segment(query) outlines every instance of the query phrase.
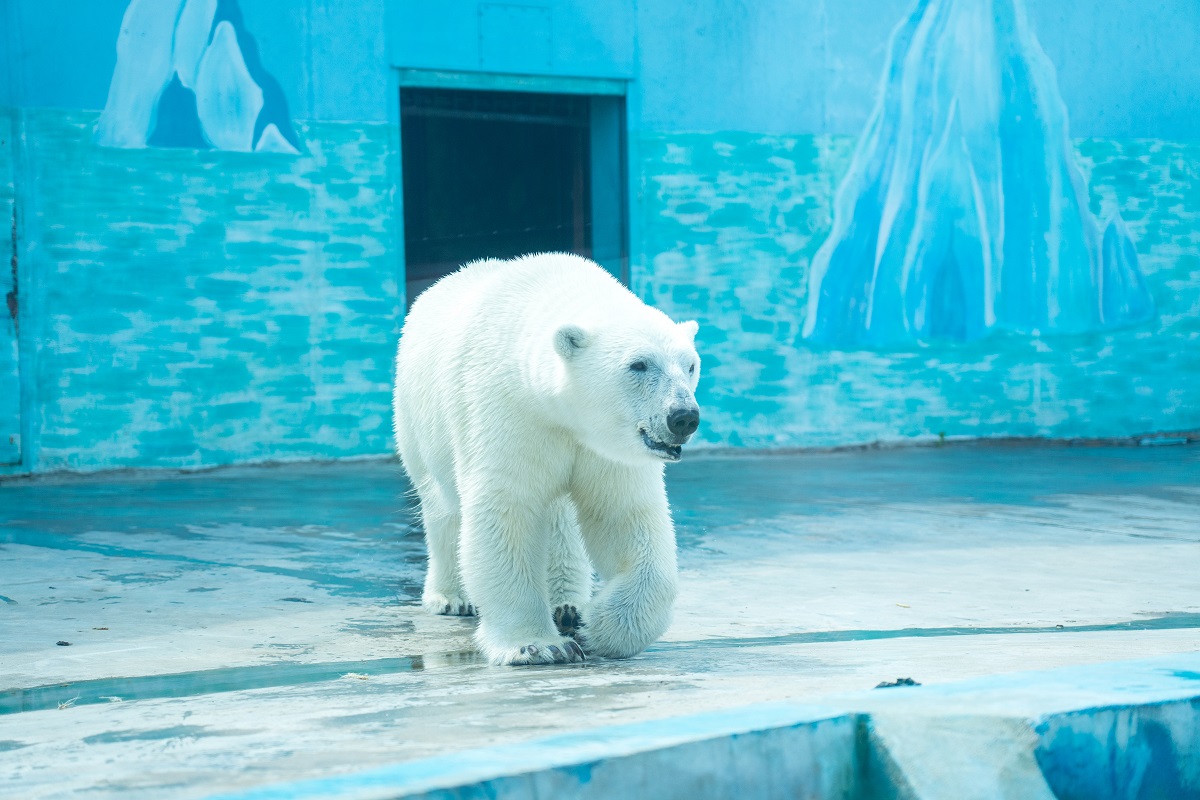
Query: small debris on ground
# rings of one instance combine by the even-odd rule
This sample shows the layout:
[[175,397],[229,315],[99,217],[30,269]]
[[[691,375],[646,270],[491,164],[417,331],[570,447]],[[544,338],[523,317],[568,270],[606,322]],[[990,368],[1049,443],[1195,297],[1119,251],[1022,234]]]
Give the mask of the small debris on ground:
[[60,640],[56,642],[56,645],[61,646],[69,646],[72,644],[69,642],[64,640]]
[[918,686],[922,685],[910,677],[897,678],[895,681],[884,681],[879,683],[875,688],[877,689],[884,688]]
[[280,600],[287,602],[306,603],[312,603],[312,601],[304,598],[298,597],[285,597]]
[[911,608],[911,606],[903,603],[896,603],[896,606],[903,608]]
[[68,709],[74,706],[76,702],[80,699],[80,695],[63,702],[60,702],[57,707],[60,710]]
[[110,629],[107,627],[93,627],[93,630],[104,631],[106,631]]

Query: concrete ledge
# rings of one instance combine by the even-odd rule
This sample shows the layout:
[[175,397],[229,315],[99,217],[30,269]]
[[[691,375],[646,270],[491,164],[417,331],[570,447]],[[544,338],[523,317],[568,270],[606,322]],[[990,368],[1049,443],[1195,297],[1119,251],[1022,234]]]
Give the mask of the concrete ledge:
[[859,798],[863,800],[1090,799],[1135,797],[1200,798],[1200,658],[1198,654],[1011,675],[940,686],[881,690],[831,698],[828,706],[768,705],[597,729],[506,746],[483,748],[326,779],[280,784],[219,796],[223,800],[265,800],[277,798],[534,798],[538,797],[771,798]]
[[373,800],[377,798],[519,798],[534,797],[611,798],[632,796],[675,797],[853,797],[857,792],[856,745],[857,727],[855,717],[817,708],[782,705],[754,707],[619,726],[604,727],[512,745],[476,749],[338,777],[271,786],[217,797],[227,800],[283,800],[293,798],[337,798],[341,800]]
[[940,686],[893,690],[840,699],[867,719],[869,746],[864,750],[866,779],[872,798],[968,800],[972,798],[1103,800],[1110,798],[1200,798],[1200,657],[1200,653],[1137,661],[1117,662],[1041,672],[1019,673]]

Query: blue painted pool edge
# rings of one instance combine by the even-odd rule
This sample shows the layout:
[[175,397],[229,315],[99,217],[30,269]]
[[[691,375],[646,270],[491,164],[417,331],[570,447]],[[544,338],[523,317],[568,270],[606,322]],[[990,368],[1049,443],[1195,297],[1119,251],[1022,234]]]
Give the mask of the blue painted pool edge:
[[[808,739],[811,746],[833,745],[833,752],[844,756],[841,782],[854,781],[852,757],[857,723],[854,715],[814,706],[771,704],[616,726],[608,726],[514,744],[475,749],[333,777],[272,785],[214,797],[210,800],[283,800],[287,798],[455,797],[474,787],[493,786],[480,791],[480,797],[508,796],[521,788],[512,782],[535,784],[564,783],[579,786],[596,783],[598,771],[617,766],[622,783],[628,783],[627,770],[646,766],[632,763],[640,758],[659,756],[682,747],[749,740],[770,733],[788,739]],[[720,771],[721,763],[709,760],[710,767]]]
[[864,797],[890,788],[870,784],[881,777],[872,773],[869,736],[872,714],[1008,719],[1022,720],[1036,736],[1035,755],[1048,784],[1060,798],[1133,796],[1148,782],[1175,797],[1200,797],[1200,657],[1200,653],[988,677],[943,685],[874,691],[828,697],[823,705],[769,704],[588,730],[526,742],[470,750],[343,775],[278,784],[212,796],[209,800],[273,800],[285,798],[380,798],[539,797],[571,791],[598,797],[609,796],[605,783],[626,796],[671,796],[724,796],[721,781],[740,797],[774,796],[782,787],[814,797]]

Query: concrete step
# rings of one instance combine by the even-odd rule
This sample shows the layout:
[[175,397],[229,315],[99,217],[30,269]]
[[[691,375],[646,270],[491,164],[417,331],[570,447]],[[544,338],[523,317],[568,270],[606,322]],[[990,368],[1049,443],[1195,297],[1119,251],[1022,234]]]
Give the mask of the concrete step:
[[830,697],[825,705],[770,704],[576,732],[524,742],[469,750],[336,777],[271,785],[216,797],[220,800],[439,798],[619,798],[799,798],[853,800],[1104,800],[1108,798],[1160,798],[1175,800],[1200,797],[1200,655],[1195,654],[1008,675],[933,687],[896,688]]

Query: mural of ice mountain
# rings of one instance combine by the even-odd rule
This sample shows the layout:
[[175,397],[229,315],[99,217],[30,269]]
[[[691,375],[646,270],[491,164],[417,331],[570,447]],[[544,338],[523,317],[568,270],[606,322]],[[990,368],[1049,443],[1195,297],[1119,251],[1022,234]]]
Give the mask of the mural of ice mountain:
[[879,96],[835,201],[833,231],[815,256],[810,274],[804,337],[837,347],[884,346],[938,338],[970,341],[996,328],[1033,335],[1082,332],[1136,324],[1154,317],[1155,308],[1128,231],[1119,216],[1109,220],[1103,232],[1088,208],[1086,187],[1073,157],[1065,106],[1058,91],[1056,73],[1029,26],[1020,0],[918,0],[892,36]]
[[286,101],[279,83],[263,68],[254,38],[246,31],[237,0],[132,0],[125,12],[117,43],[117,62],[106,103],[94,137],[98,145],[141,149],[148,146],[268,152],[299,153],[300,145],[290,121]]

